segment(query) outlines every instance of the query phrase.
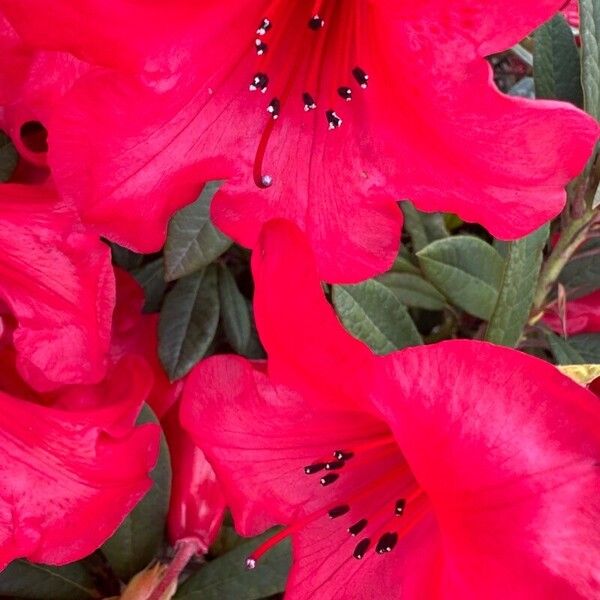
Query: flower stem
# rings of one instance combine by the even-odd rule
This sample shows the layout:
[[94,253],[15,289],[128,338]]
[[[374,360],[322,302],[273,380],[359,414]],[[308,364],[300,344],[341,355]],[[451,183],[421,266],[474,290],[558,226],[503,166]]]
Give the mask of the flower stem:
[[194,554],[200,550],[201,546],[200,542],[195,538],[185,538],[177,542],[176,547],[176,553],[163,577],[146,600],[161,600],[174,582],[176,582],[179,576]]
[[549,294],[563,269],[579,247],[586,239],[598,212],[588,207],[581,215],[571,219],[566,225],[561,232],[560,238],[543,266],[534,298],[533,309],[533,320],[543,311]]

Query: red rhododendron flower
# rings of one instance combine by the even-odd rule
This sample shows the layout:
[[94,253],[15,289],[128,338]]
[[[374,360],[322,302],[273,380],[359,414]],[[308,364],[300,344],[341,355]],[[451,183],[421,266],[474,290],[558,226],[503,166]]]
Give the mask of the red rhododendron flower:
[[320,275],[329,281],[356,281],[389,268],[396,253],[402,220],[395,200],[409,196],[420,209],[454,211],[466,220],[480,222],[499,238],[514,238],[528,233],[559,212],[565,201],[564,184],[581,170],[597,138],[597,123],[569,105],[505,97],[495,89],[484,56],[509,47],[559,9],[565,0],[491,3],[478,0],[376,1],[285,3],[244,1],[192,3],[186,0],[145,3],[60,0],[50,8],[41,0],[0,0],[8,18],[29,43],[72,52],[86,60],[126,70],[126,76],[101,71],[81,79],[59,108],[50,125],[52,163],[61,192],[81,205],[85,215],[107,237],[144,252],[158,249],[164,241],[166,222],[173,211],[194,199],[205,179],[230,178],[213,202],[212,215],[218,226],[240,243],[253,247],[262,224],[272,217],[287,217],[305,231],[317,253]]
[[[152,482],[148,475],[155,463],[158,453],[159,429],[154,425],[132,426],[149,389],[149,373],[143,362],[132,358],[123,361],[103,383],[103,407],[90,410],[65,410],[47,407],[7,393],[4,380],[10,365],[3,354],[2,367],[3,380],[0,395],[0,478],[3,484],[0,499],[0,570],[14,559],[25,557],[32,561],[50,564],[63,564],[83,558],[98,548],[116,529],[125,517],[151,486]],[[70,395],[73,389],[68,387],[53,396],[53,402],[62,403],[62,394]]]
[[562,12],[567,20],[571,26],[575,27],[579,27],[580,23],[579,10],[579,4],[578,0],[571,0],[566,3],[562,10]]
[[210,357],[187,379],[181,416],[184,424],[211,461],[224,486],[239,532],[250,536],[278,522],[287,526],[248,558],[251,568],[272,545],[291,535],[294,561],[287,588],[287,598],[490,598],[596,598],[600,590],[595,547],[600,532],[597,459],[600,448],[600,408],[594,395],[564,376],[550,364],[510,349],[472,341],[452,341],[376,357],[343,331],[321,293],[316,268],[307,243],[293,226],[282,222],[269,224],[253,257],[257,322],[269,355],[268,375],[239,356]]
[[62,384],[97,382],[105,373],[114,298],[114,281],[109,248],[93,235],[82,228],[74,208],[58,199],[52,189],[45,185],[2,184],[0,188],[0,267],[2,274],[0,285],[0,297],[10,308],[19,323],[12,337],[18,353],[18,369],[32,386],[42,390]]
[[560,334],[566,333],[569,335],[575,335],[581,333],[600,333],[600,290],[577,299],[567,301],[565,318],[563,323],[561,317],[557,313],[555,308],[549,309],[545,315],[543,321],[556,332]]

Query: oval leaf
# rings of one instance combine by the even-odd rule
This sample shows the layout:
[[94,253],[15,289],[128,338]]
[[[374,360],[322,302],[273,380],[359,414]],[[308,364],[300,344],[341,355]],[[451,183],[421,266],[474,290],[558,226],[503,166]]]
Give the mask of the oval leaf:
[[547,336],[551,349],[556,361],[560,365],[576,365],[585,364],[591,361],[586,361],[576,349],[571,345],[570,340],[567,340],[551,332],[547,332]]
[[164,259],[161,257],[134,270],[131,273],[144,290],[145,301],[144,308],[144,313],[158,312],[161,307],[167,286],[164,270]]
[[407,306],[421,308],[434,311],[439,310],[443,310],[447,305],[446,299],[435,287],[418,275],[407,273],[388,273],[376,278],[394,292],[401,302]]
[[582,79],[585,109],[598,120],[600,118],[600,0],[579,0],[580,16],[580,32],[582,43]]
[[428,280],[456,306],[475,316],[486,320],[490,318],[496,305],[503,274],[504,262],[498,252],[488,244],[478,238],[469,236],[458,236],[435,241],[417,254],[422,271]]
[[406,308],[391,290],[381,283],[375,280],[371,280],[355,285],[333,286],[333,303],[340,318],[350,333],[370,346],[375,353],[384,354],[403,348],[423,344],[422,339]]
[[[154,484],[148,493],[127,517],[115,534],[103,545],[101,549],[116,575],[126,582],[149,564],[156,555],[163,541],[166,519],[169,505],[171,481],[171,467],[168,449],[164,435],[161,435],[161,445],[159,458],[156,466],[150,474]],[[158,420],[150,408],[145,404],[138,419],[138,424],[151,423],[158,423]]]
[[166,297],[161,311],[159,323],[159,355],[162,363],[171,380],[180,378],[187,374],[191,369],[207,352],[214,338],[218,325],[220,309],[219,305],[218,282],[216,265],[211,265],[204,270],[180,279]]
[[226,599],[245,600],[258,600],[284,591],[291,560],[289,543],[283,542],[277,545],[261,558],[254,570],[246,570],[245,561],[252,551],[272,535],[271,531],[263,535],[246,542],[202,567],[183,584],[175,595],[175,600],[222,600]]
[[221,319],[227,340],[235,351],[240,354],[244,354],[247,349],[250,342],[251,332],[251,320],[250,311],[245,298],[241,293],[233,276],[227,267],[219,265],[219,291]]
[[215,194],[223,182],[218,180],[206,184],[198,200],[179,211],[170,221],[165,249],[165,268],[167,281],[174,280],[195,272],[209,265],[232,245],[232,241],[215,227],[210,218],[210,205]]

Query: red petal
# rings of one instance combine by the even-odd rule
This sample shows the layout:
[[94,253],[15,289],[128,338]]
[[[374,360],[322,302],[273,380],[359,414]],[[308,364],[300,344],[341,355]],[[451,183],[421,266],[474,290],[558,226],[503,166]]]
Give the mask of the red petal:
[[446,545],[441,587],[448,598],[593,598],[600,592],[595,547],[600,534],[600,514],[598,457],[600,453],[600,408],[594,395],[564,376],[550,364],[513,350],[471,341],[457,341],[410,349],[379,359],[380,369],[372,399],[390,424],[415,475],[435,507]]
[[0,260],[1,281],[0,294],[16,316],[18,325],[13,338],[18,354],[18,366],[21,373],[34,388],[46,389],[60,383],[86,383],[98,381],[105,371],[114,299],[114,283],[109,248],[94,236],[82,231],[74,213],[67,205],[61,204],[48,187],[5,184],[0,189],[0,240],[3,250]]
[[[567,335],[575,335],[581,333],[600,333],[600,289],[586,296],[573,300],[567,301],[566,310],[566,320],[565,327]],[[545,315],[543,321],[556,332],[563,335],[563,324],[560,318],[555,311],[549,310]]]

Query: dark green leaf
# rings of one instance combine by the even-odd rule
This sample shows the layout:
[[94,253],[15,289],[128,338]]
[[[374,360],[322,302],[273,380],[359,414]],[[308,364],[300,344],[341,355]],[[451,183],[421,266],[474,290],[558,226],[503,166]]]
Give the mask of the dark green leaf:
[[418,275],[410,273],[400,273],[390,272],[379,277],[376,279],[392,290],[404,305],[412,307],[416,307],[434,311],[439,310],[443,310],[447,305],[445,298],[435,287]]
[[144,290],[145,298],[144,312],[148,313],[153,312],[157,312],[160,310],[167,287],[164,274],[164,262],[163,258],[159,258],[141,267],[132,271],[132,274]]
[[246,570],[245,565],[246,559],[254,549],[271,536],[271,531],[263,535],[240,545],[233,550],[202,567],[183,584],[175,595],[175,600],[258,600],[284,591],[288,572],[291,562],[289,543],[284,542],[277,545],[262,557],[254,570]]
[[582,43],[582,80],[584,96],[584,104],[587,111],[597,119],[600,119],[600,0],[579,0],[580,12],[580,31]]
[[529,316],[541,266],[543,250],[549,235],[549,226],[546,225],[527,236],[510,244],[505,262],[504,273],[497,303],[487,328],[485,340],[507,346],[515,347],[518,343]]
[[583,91],[581,83],[581,67],[579,53],[570,27],[563,16],[559,14],[540,27],[535,34],[534,76],[537,98],[564,100],[574,104],[579,107],[583,107]]
[[139,254],[119,245],[115,243],[110,243],[113,264],[125,270],[130,271],[141,266],[144,259],[144,254]]
[[568,341],[570,345],[582,358],[586,364],[600,364],[600,333],[592,333],[590,334],[582,334],[570,337]]
[[568,299],[573,299],[592,292],[600,288],[600,238],[596,238],[586,242],[564,268],[559,277],[559,282],[563,284],[567,290]]
[[381,283],[375,280],[370,280],[363,283],[355,285],[333,286],[333,303],[340,318],[346,327],[353,335],[367,344],[378,354],[385,354],[409,346],[423,344],[421,337],[406,308],[392,291]]
[[416,252],[425,247],[429,241],[425,227],[419,213],[415,208],[412,203],[408,201],[401,202],[401,208],[404,215],[404,227],[409,234],[411,238],[413,250]]
[[503,273],[504,262],[498,252],[488,244],[478,238],[469,236],[456,236],[433,242],[417,254],[422,271],[428,280],[451,301],[458,307],[482,319],[489,319],[496,305]]
[[[101,548],[115,574],[124,581],[128,581],[131,577],[143,569],[155,558],[163,540],[166,518],[169,504],[171,480],[171,467],[167,444],[163,434],[161,438],[160,454],[157,464],[150,475],[154,483],[151,489],[127,517],[117,531]],[[144,407],[138,419],[138,424],[149,423],[159,423],[156,417],[148,405]]]
[[92,577],[81,563],[74,563],[61,567],[55,567],[33,564],[23,560],[19,560],[10,564],[0,575],[0,595],[18,596],[25,599],[46,600],[83,600],[98,599],[103,596],[96,590]]
[[241,293],[233,276],[227,267],[219,265],[219,292],[221,316],[221,320],[227,339],[234,350],[239,354],[243,354],[247,348],[250,341],[251,331],[251,317],[248,305],[245,298]]
[[220,310],[219,301],[217,267],[213,264],[203,270],[180,279],[166,297],[161,311],[159,323],[159,356],[171,380],[179,379],[188,373],[199,360],[204,357],[214,338],[218,325]]
[[579,352],[571,345],[570,341],[563,338],[551,332],[547,332],[547,337],[549,341],[552,352],[558,364],[563,365],[586,364],[586,362]]
[[11,178],[17,166],[18,160],[18,154],[9,137],[2,131],[0,131],[0,183],[6,182]]
[[218,230],[212,223],[210,216],[210,206],[213,197],[223,182],[218,180],[206,184],[198,200],[178,212],[170,221],[165,251],[166,280],[171,281],[193,273],[209,265],[232,245],[232,241]]

